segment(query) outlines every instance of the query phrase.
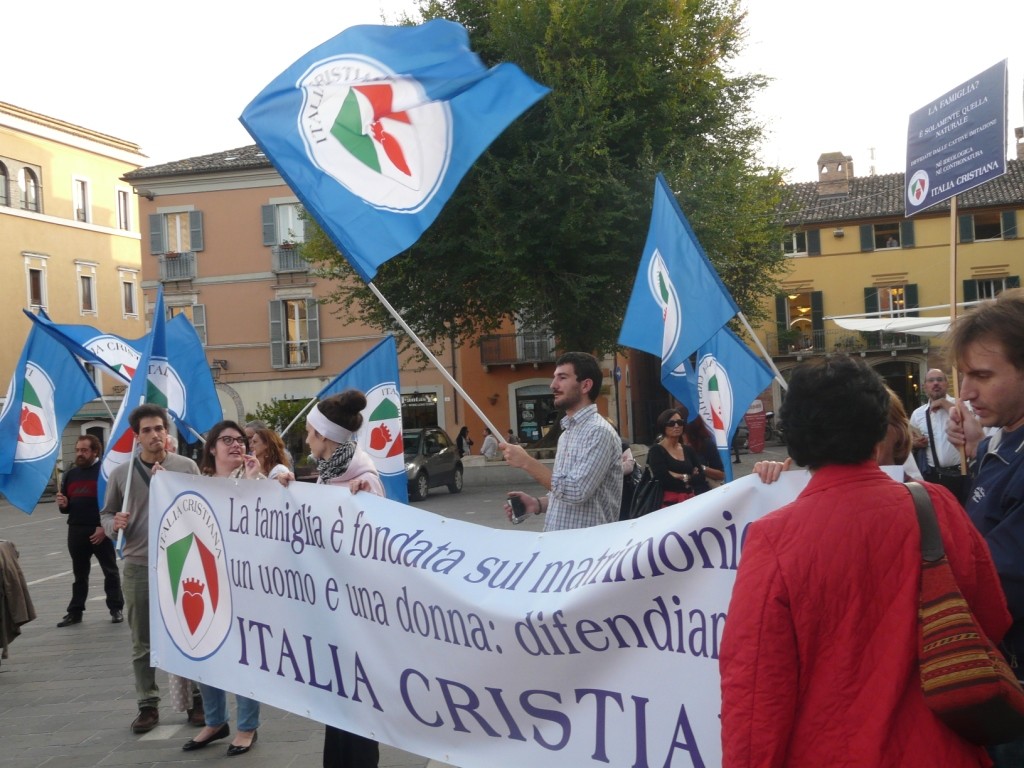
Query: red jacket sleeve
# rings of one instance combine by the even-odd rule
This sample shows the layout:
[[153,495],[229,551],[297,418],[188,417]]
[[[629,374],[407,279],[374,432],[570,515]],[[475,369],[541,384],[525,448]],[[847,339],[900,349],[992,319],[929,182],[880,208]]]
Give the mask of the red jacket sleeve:
[[739,768],[780,766],[784,764],[796,710],[798,657],[796,635],[790,611],[789,598],[770,534],[770,521],[764,521],[750,526],[725,624],[721,654],[723,768]]

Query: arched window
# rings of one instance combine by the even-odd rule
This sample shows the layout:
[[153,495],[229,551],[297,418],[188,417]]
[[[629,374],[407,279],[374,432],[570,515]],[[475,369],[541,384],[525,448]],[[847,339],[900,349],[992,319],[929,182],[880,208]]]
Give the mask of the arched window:
[[0,205],[9,206],[9,175],[8,170],[5,164],[0,161]]
[[28,168],[22,168],[19,172],[19,185],[21,192],[21,207],[26,210],[36,211],[40,211],[40,204],[39,181],[37,176],[34,171]]

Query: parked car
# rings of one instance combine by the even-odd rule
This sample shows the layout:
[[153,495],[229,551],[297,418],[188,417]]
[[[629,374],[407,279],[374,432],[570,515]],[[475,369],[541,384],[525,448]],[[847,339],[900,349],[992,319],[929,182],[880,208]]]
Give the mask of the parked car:
[[451,493],[459,493],[463,487],[463,466],[454,443],[443,429],[436,427],[409,429],[403,431],[404,454],[405,458],[410,500],[418,501],[426,498],[430,488],[445,485]]

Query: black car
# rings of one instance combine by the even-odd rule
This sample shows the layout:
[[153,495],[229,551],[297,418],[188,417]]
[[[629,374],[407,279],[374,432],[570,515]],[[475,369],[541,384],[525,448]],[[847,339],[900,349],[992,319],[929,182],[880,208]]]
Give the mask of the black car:
[[405,458],[410,500],[418,501],[426,498],[430,488],[445,485],[451,493],[459,493],[463,487],[463,466],[454,443],[444,431],[436,426],[423,428],[403,430],[404,454]]

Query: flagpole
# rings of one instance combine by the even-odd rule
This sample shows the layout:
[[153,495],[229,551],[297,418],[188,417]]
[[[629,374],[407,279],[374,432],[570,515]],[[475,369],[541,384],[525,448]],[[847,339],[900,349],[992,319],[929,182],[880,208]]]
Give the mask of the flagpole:
[[284,436],[295,424],[299,419],[318,399],[315,395],[314,397],[309,400],[296,415],[288,425],[281,431],[280,436]]
[[[134,474],[133,469],[137,440],[134,440],[128,460],[128,474],[121,512],[128,514],[129,496],[132,484],[132,478]],[[123,528],[118,531],[116,546],[116,553],[120,559],[124,559],[124,530]],[[139,403],[140,406],[145,403],[145,396],[143,395]]]
[[500,443],[506,442],[502,433],[496,428],[482,411],[448,371],[425,345],[386,299],[372,282],[368,282],[367,286],[410,337],[429,360],[479,417]]
[[784,391],[788,391],[788,384],[781,374],[779,370],[761,342],[759,338],[754,332],[743,312],[741,311],[737,315],[763,357],[773,372],[776,380]]

